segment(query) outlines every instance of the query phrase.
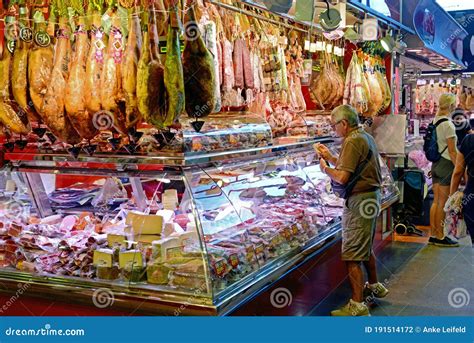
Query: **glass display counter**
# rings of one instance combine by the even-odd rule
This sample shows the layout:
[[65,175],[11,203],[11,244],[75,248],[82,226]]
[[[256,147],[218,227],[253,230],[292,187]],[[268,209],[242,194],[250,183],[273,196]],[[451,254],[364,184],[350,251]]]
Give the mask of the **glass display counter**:
[[[311,253],[339,235],[343,201],[331,193],[328,179],[320,170],[312,145],[316,140],[277,146],[263,146],[229,152],[218,151],[197,155],[192,153],[177,157],[131,157],[127,159],[110,156],[106,158],[81,156],[76,158],[67,155],[10,153],[6,156],[9,161],[2,173],[3,186],[0,215],[0,281],[13,289],[18,282],[29,283],[36,294],[41,297],[91,304],[96,300],[97,290],[109,290],[114,296],[114,306],[121,308],[139,308],[140,313],[167,314],[226,314],[268,284],[277,280],[304,260],[312,257]],[[384,175],[386,208],[397,195],[390,181],[390,175]],[[331,146],[331,140],[326,138],[323,142]]]

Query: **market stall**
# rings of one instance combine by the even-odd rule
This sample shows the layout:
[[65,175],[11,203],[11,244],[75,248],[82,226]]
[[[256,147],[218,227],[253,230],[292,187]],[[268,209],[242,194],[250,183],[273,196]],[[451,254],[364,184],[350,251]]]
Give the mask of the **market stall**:
[[[34,6],[21,1],[6,10],[1,66],[3,70],[0,116],[4,129],[2,149],[4,156],[0,252],[0,278],[6,294],[15,292],[19,283],[28,285],[28,294],[67,303],[97,304],[101,291],[113,296],[113,309],[163,314],[227,314],[261,289],[322,250],[329,241],[339,238],[343,201],[332,194],[328,180],[320,170],[312,145],[321,141],[336,151],[341,144],[333,136],[328,115],[331,109],[344,102],[355,106],[366,120],[390,111],[392,96],[387,68],[389,59],[375,42],[360,44],[346,42],[342,35],[327,38],[319,28],[262,10],[261,6],[227,2],[198,2],[190,6],[172,1],[143,3],[59,0]],[[384,167],[383,202],[363,209],[369,217],[381,212],[383,239],[391,235],[390,207],[399,197],[389,170]]]

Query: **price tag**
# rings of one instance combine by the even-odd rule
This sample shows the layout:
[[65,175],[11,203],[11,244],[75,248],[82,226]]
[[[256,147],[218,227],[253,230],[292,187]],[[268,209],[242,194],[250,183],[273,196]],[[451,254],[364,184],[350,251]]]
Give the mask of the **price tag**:
[[225,274],[226,270],[226,265],[225,260],[219,260],[215,262],[214,266],[215,272],[217,276],[221,277]]
[[276,247],[278,244],[279,246],[280,240],[280,239],[279,235],[275,235],[271,240],[271,244]]
[[254,251],[253,246],[247,246],[246,249],[246,258],[248,262],[254,261],[253,260],[255,256],[255,255]]
[[256,254],[260,254],[264,253],[264,249],[263,244],[260,244],[255,246],[255,250]]
[[239,259],[237,254],[234,254],[230,255],[228,259],[230,264],[233,267],[231,268],[236,268],[239,264]]
[[286,240],[290,240],[292,234],[289,228],[284,228],[282,231],[283,238],[284,237]]
[[50,45],[51,43],[51,38],[47,33],[43,31],[40,31],[35,33],[35,43],[42,47],[46,47]]
[[26,27],[24,27],[20,29],[20,33],[19,35],[21,40],[28,43],[32,42],[33,38],[33,32],[30,28]]
[[6,45],[7,46],[7,50],[12,54],[13,54],[16,46],[16,42],[14,41],[8,41]]

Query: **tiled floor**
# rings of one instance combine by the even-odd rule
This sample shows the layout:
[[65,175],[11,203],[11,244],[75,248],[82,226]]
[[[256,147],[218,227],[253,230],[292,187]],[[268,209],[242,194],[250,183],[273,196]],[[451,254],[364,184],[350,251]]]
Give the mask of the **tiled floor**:
[[[460,248],[442,248],[416,243],[398,242],[390,243],[378,256],[378,263],[379,279],[386,284],[390,291],[389,295],[383,299],[377,299],[371,306],[371,316],[378,316],[463,315],[474,315],[474,282],[474,275],[472,255],[473,250],[468,239],[464,239]],[[343,284],[313,309],[309,315],[326,315],[333,309],[343,305],[351,291],[347,280]]]
[[[391,291],[386,298],[377,300],[371,306],[371,316],[464,315],[474,315],[474,275],[472,255],[473,249],[468,238],[462,241],[462,246],[458,248],[441,248],[427,245],[423,243],[399,242],[390,242],[377,252],[379,280],[385,283]],[[232,315],[299,315],[328,316],[332,310],[345,304],[350,295],[350,289],[345,272],[345,268],[339,258],[340,245],[336,244],[320,256],[299,268],[263,292],[259,296],[232,313]],[[287,293],[287,297],[283,296],[284,304],[275,304],[275,293],[282,290]]]

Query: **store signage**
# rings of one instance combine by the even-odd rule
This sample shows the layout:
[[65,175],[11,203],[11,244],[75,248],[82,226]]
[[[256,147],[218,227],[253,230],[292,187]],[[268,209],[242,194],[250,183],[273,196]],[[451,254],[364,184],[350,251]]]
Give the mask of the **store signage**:
[[467,36],[467,32],[448,14],[433,0],[420,0],[413,13],[413,24],[416,32],[427,48],[432,50],[459,64],[463,65],[463,41]]

